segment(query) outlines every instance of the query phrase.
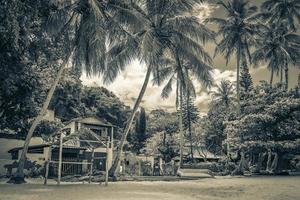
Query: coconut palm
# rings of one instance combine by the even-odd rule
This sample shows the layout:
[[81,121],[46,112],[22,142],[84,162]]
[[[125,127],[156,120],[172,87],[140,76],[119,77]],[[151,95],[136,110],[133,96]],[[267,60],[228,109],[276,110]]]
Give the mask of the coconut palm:
[[150,0],[146,1],[131,1],[131,6],[135,12],[145,23],[138,28],[129,26],[129,29],[132,34],[123,40],[113,45],[109,51],[108,66],[107,77],[106,81],[111,81],[125,68],[128,63],[137,58],[147,65],[147,71],[143,85],[123,133],[114,163],[110,170],[110,176],[114,175],[118,166],[123,146],[129,131],[131,127],[134,116],[140,104],[146,90],[151,74],[156,75],[156,84],[161,84],[161,79],[159,71],[167,65],[162,58],[172,57],[176,64],[182,78],[184,74],[179,60],[183,58],[191,63],[194,71],[200,70],[205,67],[209,67],[206,62],[210,59],[202,47],[198,45],[197,41],[206,37],[213,33],[207,31],[204,25],[200,24],[197,18],[186,14],[190,11],[198,0]]
[[[166,68],[161,71],[161,77],[164,77],[164,79],[167,79],[167,83],[164,87],[162,91],[161,98],[168,98],[173,89],[173,84],[176,84],[176,108],[178,112],[179,116],[180,141],[180,155],[181,159],[180,162],[180,166],[182,165],[183,147],[183,133],[184,129],[183,124],[183,118],[187,118],[189,132],[191,138],[191,127],[190,110],[191,112],[190,103],[190,99],[196,97],[196,92],[194,84],[192,80],[193,76],[188,75],[192,73],[188,73],[191,69],[187,65],[187,63],[181,64],[180,68],[176,66],[175,61],[173,67],[172,65]],[[198,76],[198,80],[206,87],[212,85],[212,79],[209,73],[212,68],[206,66],[198,69],[196,75]],[[193,148],[191,143],[191,157],[193,154]],[[182,70],[186,74],[182,77],[181,75]],[[184,112],[185,110],[185,116]]]
[[227,1],[220,1],[217,3],[224,8],[226,12],[226,19],[218,18],[210,18],[205,21],[210,22],[217,24],[219,28],[218,35],[221,35],[222,37],[221,41],[217,43],[217,46],[215,50],[215,54],[219,53],[225,56],[227,63],[234,53],[236,57],[237,61],[237,77],[236,86],[237,102],[238,104],[237,109],[237,113],[240,113],[240,73],[241,63],[247,63],[251,62],[250,50],[249,50],[251,46],[258,27],[256,22],[257,20],[254,14],[256,13],[258,7],[250,5],[248,1],[244,0],[231,0]]
[[[73,57],[73,66],[77,68],[84,68],[88,75],[102,73],[105,69],[104,65],[105,59],[106,43],[106,39],[109,33],[113,34],[120,33],[115,29],[119,27],[116,19],[122,19],[123,22],[135,21],[131,13],[127,12],[126,13],[127,7],[122,1],[112,0],[108,1],[88,0],[90,1],[82,0],[69,1],[57,0],[53,0],[53,8],[55,11],[51,17],[47,25],[50,29],[58,31],[55,40],[57,41],[61,35],[65,35],[68,40],[63,41],[66,45],[66,55],[56,76],[54,82],[49,91],[38,116],[34,120],[27,134],[22,153],[20,157],[17,171],[15,175],[11,180],[16,183],[24,183],[24,175],[23,171],[27,152],[30,140],[37,126],[43,118],[57,85],[69,63],[70,57]],[[121,10],[122,15],[120,13]]]
[[[272,24],[269,26],[280,25],[284,24],[284,25],[289,31],[293,31],[293,32],[297,31],[297,27],[295,26],[299,25],[300,19],[300,1],[296,0],[266,0],[261,6],[261,8],[262,12],[258,15],[261,16],[264,22],[267,22],[267,24]],[[285,72],[285,85],[287,89],[288,87],[288,64],[284,64],[280,69],[275,69],[280,71],[280,81],[283,82],[283,69]],[[287,60],[283,62],[287,63]]]
[[227,108],[228,108],[234,104],[235,99],[235,95],[234,86],[230,81],[226,80],[222,80],[220,84],[217,87],[216,91],[212,92],[212,97],[215,104],[219,105],[223,105]]
[[280,24],[282,25],[274,24],[264,25],[261,28],[261,32],[259,37],[257,40],[257,47],[256,51],[252,54],[253,61],[256,65],[261,62],[268,62],[267,68],[271,71],[270,84],[272,84],[273,80],[273,76],[276,71],[277,73],[283,69],[285,70],[285,84],[286,90],[288,87],[288,68],[289,64],[296,64],[300,57],[300,52],[299,48],[300,42],[300,37],[298,34],[288,31],[286,24]]
[[261,6],[262,12],[261,16],[270,23],[278,23],[284,21],[286,21],[288,28],[294,31],[296,31],[296,24],[295,20],[297,20],[299,25],[300,19],[300,1],[298,0],[265,0],[267,1],[263,2]]

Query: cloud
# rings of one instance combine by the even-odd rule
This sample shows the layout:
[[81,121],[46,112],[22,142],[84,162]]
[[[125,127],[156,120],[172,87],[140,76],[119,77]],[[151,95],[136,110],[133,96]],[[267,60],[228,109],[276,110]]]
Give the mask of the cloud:
[[[86,77],[86,75],[82,75],[81,79],[84,85],[91,86],[103,86],[112,91],[127,105],[133,107],[134,101],[137,97],[142,86],[146,72],[146,67],[138,61],[133,61],[126,69],[126,71],[122,72],[112,84],[108,85],[103,85],[101,77]],[[168,99],[161,99],[161,92],[163,88],[164,83],[160,86],[152,85],[152,83],[150,82],[146,91],[143,99],[142,106],[148,110],[157,109],[165,109],[171,111],[175,111],[176,93],[176,85],[173,85],[173,91]],[[198,106],[200,111],[203,112],[207,111],[208,104],[211,100],[211,94],[203,89],[201,84],[196,81],[194,81],[197,93],[197,96],[194,103]],[[212,72],[215,84],[219,84],[222,79],[233,81],[235,80],[235,72],[228,70],[222,71],[218,69],[214,69]],[[212,87],[210,91],[214,91],[216,87]]]

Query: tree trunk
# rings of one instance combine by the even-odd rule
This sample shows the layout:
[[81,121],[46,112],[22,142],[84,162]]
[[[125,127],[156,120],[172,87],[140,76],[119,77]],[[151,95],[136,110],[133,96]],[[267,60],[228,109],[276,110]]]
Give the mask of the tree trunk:
[[179,90],[180,90],[179,93],[179,107],[180,105],[179,114],[179,123],[180,139],[180,169],[183,165],[183,147],[184,143],[183,132],[184,131],[183,128],[183,123],[182,106],[182,101],[183,95],[182,86],[180,83]]
[[237,79],[236,83],[237,99],[237,114],[239,115],[241,112],[240,97],[240,59],[241,55],[240,48],[239,46],[237,53],[237,74],[236,81]]
[[286,62],[285,69],[285,89],[288,90],[288,81],[289,83],[288,78],[288,65]]
[[109,171],[109,175],[112,177],[116,175],[116,171],[119,164],[122,152],[122,150],[128,134],[132,125],[132,124],[135,114],[139,107],[145,93],[147,86],[148,85],[152,69],[151,67],[148,67],[144,82],[134,106],[133,110],[128,121],[123,134],[119,145],[117,149],[117,154],[112,166],[111,167]]
[[255,168],[254,173],[260,173],[260,172],[262,165],[265,155],[265,153],[259,153],[257,164]]
[[232,175],[244,175],[245,168],[246,164],[245,158],[245,154],[243,150],[241,150],[241,158],[239,163],[235,170],[233,171]]
[[271,173],[274,173],[276,171],[278,163],[278,155],[275,151],[273,161],[271,167]]
[[191,123],[190,108],[190,93],[188,89],[187,94],[187,106],[188,122],[188,131],[189,133],[190,147],[191,161],[195,160],[194,159],[193,152],[193,148],[192,133]]
[[271,69],[271,75],[270,80],[270,84],[271,86],[273,82],[274,70],[275,69]]
[[25,140],[22,153],[20,157],[17,170],[15,175],[11,178],[10,182],[17,184],[24,183],[25,183],[24,176],[24,166],[26,161],[26,157],[30,141],[36,128],[39,124],[47,110],[50,102],[52,98],[59,81],[61,78],[66,67],[68,63],[69,57],[62,63],[62,66],[58,72],[53,84],[48,93],[46,99],[40,112],[33,122],[29,130]]
[[280,70],[280,84],[283,84],[283,67],[281,67]]
[[272,152],[269,148],[268,153],[267,162],[266,171],[269,172],[271,171],[272,157]]

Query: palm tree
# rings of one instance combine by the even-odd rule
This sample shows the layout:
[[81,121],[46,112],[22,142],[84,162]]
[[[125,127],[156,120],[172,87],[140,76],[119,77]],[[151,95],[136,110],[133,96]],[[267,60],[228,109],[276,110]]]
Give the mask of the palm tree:
[[300,57],[300,52],[299,48],[300,42],[300,37],[297,33],[289,32],[285,24],[277,25],[279,24],[271,24],[269,25],[262,25],[261,32],[257,41],[257,47],[256,51],[252,54],[253,61],[256,65],[260,62],[267,62],[268,66],[267,67],[271,72],[270,85],[273,81],[273,75],[276,71],[277,73],[283,69],[285,69],[285,74],[286,78],[285,86],[288,90],[288,67],[290,63],[296,64]]
[[240,113],[240,73],[241,63],[247,63],[251,62],[250,49],[254,40],[254,36],[257,31],[257,27],[256,18],[253,14],[257,11],[257,7],[250,5],[248,1],[244,0],[230,0],[228,1],[219,1],[218,4],[222,6],[226,12],[226,19],[218,18],[210,18],[205,21],[208,22],[213,22],[219,26],[218,35],[221,35],[222,37],[221,41],[217,43],[215,54],[221,53],[225,56],[227,63],[234,53],[236,57],[237,61],[237,79],[236,84],[237,102],[238,104],[237,109],[237,113]]
[[129,62],[136,58],[145,63],[147,67],[147,71],[143,85],[123,133],[114,162],[110,170],[110,175],[114,176],[119,163],[124,143],[131,127],[134,116],[140,104],[146,90],[151,74],[158,76],[155,83],[160,84],[162,79],[159,72],[166,64],[162,58],[173,56],[182,77],[183,73],[179,60],[183,57],[195,66],[195,71],[203,68],[207,64],[199,59],[198,55],[202,56],[207,61],[209,58],[202,47],[198,45],[194,39],[204,38],[212,32],[206,33],[207,29],[199,23],[197,17],[186,15],[187,12],[192,9],[198,0],[149,0],[147,1],[131,1],[131,5],[133,12],[137,14],[144,23],[139,27],[130,27],[128,28],[132,34],[120,42],[118,42],[111,47],[109,53],[108,69],[106,82],[112,81],[125,67]]
[[89,75],[102,73],[104,69],[105,54],[106,48],[106,38],[108,34],[108,25],[112,25],[112,33],[116,32],[117,24],[114,19],[117,18],[117,11],[122,9],[123,16],[124,20],[129,18],[130,12],[129,14],[125,12],[127,8],[123,2],[119,1],[101,1],[93,0],[87,1],[83,0],[69,1],[57,0],[53,2],[53,8],[56,12],[51,17],[47,26],[55,30],[59,30],[54,42],[58,42],[60,35],[67,35],[69,40],[64,41],[67,46],[66,56],[63,59],[63,61],[54,81],[54,82],[49,91],[39,114],[34,120],[27,134],[22,153],[20,157],[17,171],[14,177],[10,180],[15,183],[24,183],[24,173],[23,173],[26,156],[30,140],[37,126],[43,118],[46,112],[56,87],[69,63],[71,56],[73,60],[73,66],[76,68],[84,68]]
[[[163,80],[167,80],[167,84],[163,88],[161,96],[163,99],[168,98],[173,89],[173,84],[176,84],[176,108],[179,114],[180,143],[180,166],[182,166],[183,150],[183,112],[184,109],[191,109],[189,108],[184,108],[184,96],[188,99],[195,97],[196,93],[193,81],[192,80],[194,77],[198,81],[202,83],[206,87],[210,87],[212,84],[212,78],[210,73],[211,67],[212,62],[209,55],[204,51],[203,54],[199,55],[199,58],[201,58],[205,61],[199,59],[195,60],[187,60],[186,58],[175,55],[175,58],[178,58],[175,62],[173,57],[173,59],[167,59],[164,61],[166,67],[160,70],[159,73],[155,74],[153,79],[154,83],[158,83],[158,79]],[[201,43],[199,40],[197,44],[200,48],[203,41],[204,45],[207,41],[214,39],[214,34],[212,34],[210,30],[205,27],[201,27],[205,30],[206,34],[202,36]],[[192,53],[197,55],[196,51]],[[191,153],[192,151],[192,145],[191,147]]]
[[[261,6],[261,10],[263,11],[259,14],[266,23],[273,27],[277,24],[278,25],[284,25],[288,30],[293,32],[297,31],[297,26],[296,28],[297,23],[294,21],[298,21],[298,25],[299,25],[300,19],[300,1],[296,0],[266,0]],[[283,69],[285,72],[285,87],[288,88],[288,63],[286,59],[283,64],[285,65],[280,68],[275,70],[280,71],[280,79],[282,83],[283,77]],[[270,70],[274,70],[271,73],[272,75],[275,69]]]
[[226,80],[222,80],[220,84],[217,86],[217,90],[213,92],[212,93],[213,101],[214,101],[216,105],[223,105],[227,108],[228,108],[234,104],[235,98],[235,93],[233,84],[230,81]]
[[297,29],[296,27],[295,18],[299,24],[300,20],[300,14],[299,16],[300,10],[300,1],[296,0],[266,0],[266,1],[262,3],[261,7],[262,13],[259,15],[261,16],[270,23],[280,23],[285,20],[287,24],[286,24],[288,28],[294,31],[298,30]]

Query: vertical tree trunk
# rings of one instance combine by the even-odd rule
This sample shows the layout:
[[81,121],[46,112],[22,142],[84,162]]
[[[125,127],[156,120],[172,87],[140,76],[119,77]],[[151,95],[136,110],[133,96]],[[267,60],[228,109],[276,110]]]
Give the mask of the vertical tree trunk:
[[271,173],[274,173],[276,171],[278,163],[278,155],[275,151],[273,161],[271,165]]
[[257,164],[254,170],[254,173],[260,173],[260,172],[262,165],[265,155],[264,153],[259,153]]
[[188,88],[187,90],[187,113],[188,117],[187,115],[188,125],[189,138],[190,142],[190,147],[191,161],[195,160],[194,159],[193,154],[193,148],[192,133],[191,123],[190,108],[190,93]]
[[232,173],[232,175],[244,175],[245,167],[246,166],[245,155],[244,150],[241,150],[241,157],[239,162],[236,168]]
[[61,78],[66,67],[68,63],[69,57],[67,57],[67,58],[62,64],[61,68],[60,68],[52,86],[51,87],[48,93],[45,101],[39,114],[35,119],[32,124],[29,130],[25,140],[22,153],[20,157],[17,170],[15,175],[11,178],[10,182],[18,184],[23,183],[25,183],[24,176],[24,166],[26,161],[26,157],[30,141],[36,128],[43,118],[47,110],[54,93],[59,81]]
[[270,148],[268,151],[267,163],[266,170],[268,172],[272,171],[271,170],[272,158],[272,152]]
[[273,82],[274,70],[275,69],[271,69],[271,75],[270,80],[270,84],[271,86]]
[[280,70],[280,84],[283,84],[283,67],[281,67]]
[[236,81],[237,79],[236,84],[237,100],[237,110],[238,116],[241,112],[240,97],[240,61],[241,53],[240,46],[237,51],[237,74]]
[[286,62],[285,69],[285,89],[288,90],[288,82],[289,84],[288,75],[288,65]]
[[135,114],[139,107],[145,93],[147,86],[148,85],[152,69],[149,65],[147,71],[143,85],[141,89],[138,97],[134,105],[134,107],[129,119],[127,123],[123,134],[120,141],[120,144],[118,145],[116,158],[114,160],[113,164],[110,169],[109,171],[109,175],[112,177],[116,175],[116,171],[119,164],[122,152],[122,150],[128,134],[132,125],[132,124]]
[[179,112],[179,123],[180,139],[180,168],[182,168],[183,164],[183,147],[184,143],[183,132],[184,131],[183,128],[183,124],[182,107],[182,101],[183,95],[182,86],[180,83],[179,86],[180,84],[179,89],[179,107],[180,105]]

